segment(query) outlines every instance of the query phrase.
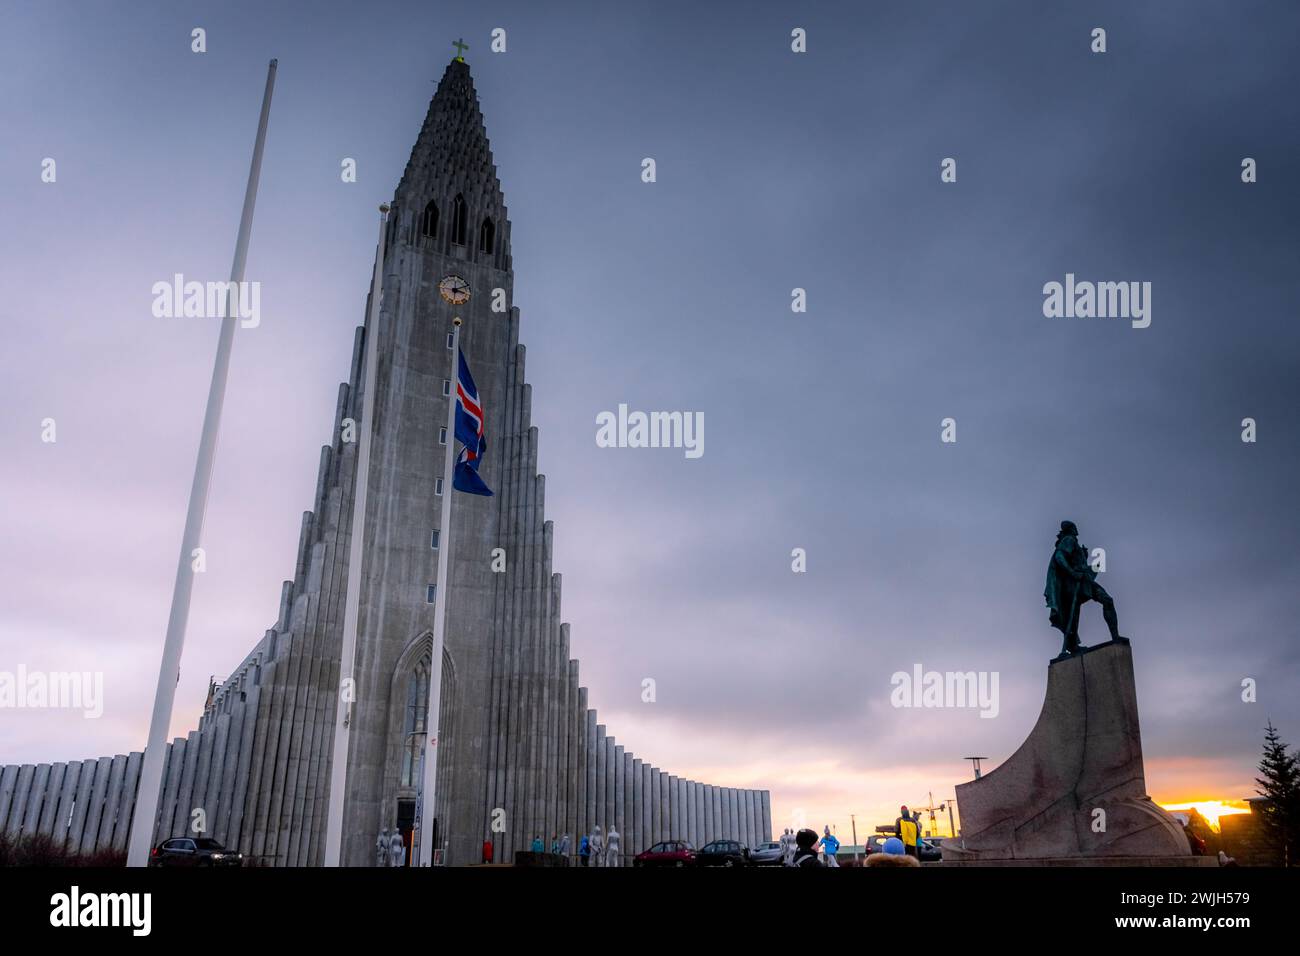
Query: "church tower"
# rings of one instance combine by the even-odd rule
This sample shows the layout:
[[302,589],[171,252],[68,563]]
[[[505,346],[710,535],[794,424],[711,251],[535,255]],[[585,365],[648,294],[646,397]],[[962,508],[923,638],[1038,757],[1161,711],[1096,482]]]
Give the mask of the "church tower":
[[[580,834],[617,827],[624,862],[658,841],[732,839],[751,846],[771,836],[768,792],[714,787],[661,772],[617,743],[590,708],[560,615],[561,581],[552,568],[552,525],[544,518],[545,478],[537,473],[537,444],[513,290],[509,219],[469,68],[459,57],[447,65],[391,204],[377,329],[356,329],[349,381],[338,389],[331,440],[321,451],[314,507],[303,515],[292,580],[283,583],[278,619],[225,681],[211,690],[199,728],[169,745],[154,842],[191,835],[195,809],[203,808],[207,835],[270,866],[320,865],[323,855],[347,575],[362,574],[342,853],[344,866],[373,866],[380,829],[398,828],[410,848],[422,776],[437,559],[446,537],[439,525],[442,495],[452,494],[451,476],[442,474],[453,369],[452,318],[462,318],[460,341],[484,404],[487,447],[479,472],[495,496],[458,495],[453,505],[440,711],[438,785],[434,841],[441,863],[479,863],[484,840],[492,840],[495,860],[508,863],[536,837],[570,833],[573,854]],[[124,845],[135,800],[140,753],[65,764],[0,768],[0,783],[14,781],[15,800],[0,806],[0,823],[31,820],[58,843],[88,851]],[[372,412],[362,406],[365,350],[374,346],[378,359],[362,567],[348,567],[358,442],[345,439]]]
[[[441,702],[436,846],[451,864],[478,861],[484,839],[493,840],[496,860],[508,860],[540,834],[549,847],[550,834],[576,834],[615,824],[632,854],[648,847],[656,809],[662,838],[688,839],[687,810],[694,787],[637,759],[598,725],[570,654],[569,629],[560,619],[561,579],[552,569],[552,524],[544,519],[545,478],[537,473],[537,441],[515,306],[509,219],[469,66],[457,57],[446,67],[395,195],[389,225],[378,338],[379,361],[357,660],[358,695],[345,806],[344,861],[366,863],[380,827],[397,825],[409,842],[422,774],[425,698],[432,634],[441,495],[452,493],[450,475],[442,475],[444,430],[454,375],[449,343],[453,317],[462,318],[460,341],[484,403],[488,448],[480,470],[494,497],[457,494],[453,509]],[[718,826],[738,839],[759,840],[766,795],[752,791],[720,790]],[[354,383],[362,366],[360,351],[354,362]],[[326,642],[337,655],[338,636]]]
[[[543,756],[509,752],[521,729],[495,718],[514,693],[535,698],[526,717],[536,732],[556,735],[561,679],[567,684],[568,658],[558,634],[558,578],[551,580],[549,527],[541,526],[543,480],[536,472],[536,430],[531,427],[513,294],[509,220],[469,68],[458,58],[447,65],[391,205],[380,317],[378,386],[357,661],[358,707],[352,738],[343,859],[360,861],[368,854],[379,826],[395,824],[409,837],[416,812],[425,739],[424,710],[434,617],[434,578],[444,530],[439,527],[441,495],[452,494],[451,475],[443,475],[445,427],[453,380],[452,318],[462,318],[460,345],[474,374],[483,405],[488,449],[479,472],[496,494],[491,498],[459,494],[454,502],[439,735],[439,776],[436,844],[450,860],[473,861],[491,830],[490,808],[504,806],[504,785],[489,768],[536,771]],[[492,571],[494,549],[501,549],[504,571]],[[505,684],[519,666],[528,668],[511,689]]]

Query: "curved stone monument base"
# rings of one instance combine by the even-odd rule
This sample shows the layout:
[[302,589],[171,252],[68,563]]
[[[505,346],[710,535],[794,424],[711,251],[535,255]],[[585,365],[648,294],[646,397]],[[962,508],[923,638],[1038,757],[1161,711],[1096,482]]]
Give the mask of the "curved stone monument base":
[[1131,647],[1123,638],[1054,660],[1049,664],[1047,689],[1042,711],[1029,737],[1005,763],[975,781],[956,786],[957,804],[961,820],[960,837],[943,845],[943,861],[957,863],[1024,861],[1091,860],[1096,863],[1192,858],[1188,842],[1179,823],[1154,803],[1146,793]]

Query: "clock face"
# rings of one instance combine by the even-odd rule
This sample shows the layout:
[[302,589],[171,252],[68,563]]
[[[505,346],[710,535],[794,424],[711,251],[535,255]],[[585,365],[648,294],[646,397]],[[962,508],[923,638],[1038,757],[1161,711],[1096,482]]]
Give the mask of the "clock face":
[[444,300],[454,305],[462,305],[470,299],[470,285],[462,278],[455,275],[449,275],[440,280],[438,287],[440,293]]

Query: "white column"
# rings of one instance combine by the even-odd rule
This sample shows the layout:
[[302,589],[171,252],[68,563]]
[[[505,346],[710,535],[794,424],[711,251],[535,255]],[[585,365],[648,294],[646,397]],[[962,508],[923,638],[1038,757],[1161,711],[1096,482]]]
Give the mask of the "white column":
[[577,712],[575,721],[576,747],[575,769],[577,786],[575,796],[574,830],[572,847],[575,855],[583,835],[589,832],[587,809],[587,752],[586,705],[587,693],[586,688],[579,687],[577,694]]
[[678,802],[681,824],[681,832],[684,834],[683,839],[689,839],[685,834],[689,834],[690,828],[690,823],[688,781],[679,777],[677,785],[678,787]]
[[276,70],[277,60],[270,61],[231,271],[231,290],[227,296],[227,314],[223,317],[209,390],[175,580],[149,732],[143,760],[135,815],[128,845],[128,866],[139,867],[147,866],[159,801],[166,750],[166,738],[171,720],[193,586],[192,553],[200,547],[236,325],[239,320],[237,287],[243,280]]
[[595,814],[593,826],[601,826],[602,835],[607,834],[609,825],[606,798],[606,746],[605,725],[597,725],[597,732],[595,760],[596,768],[595,793],[596,797]]
[[630,789],[632,801],[629,825],[629,835],[628,849],[630,858],[648,849],[644,839],[643,818],[644,796],[643,771],[643,760],[634,757],[632,761],[632,770],[630,778],[631,785]]
[[661,821],[661,839],[672,839],[671,826],[672,822],[671,815],[671,806],[669,798],[671,775],[661,772],[660,783]]
[[596,712],[589,708],[586,712],[586,746],[584,754],[584,766],[585,780],[583,833],[590,836],[597,824],[597,766],[596,755],[598,738],[597,733]]
[[652,766],[643,760],[641,770],[641,788],[640,801],[642,850],[646,850],[656,842],[654,835],[653,821],[652,790]]
[[695,846],[695,830],[696,818],[694,801],[695,787],[695,781],[686,781],[686,790],[685,813],[686,820],[685,839]]
[[[4,829],[4,833],[11,839],[16,839],[20,833],[33,781],[35,777],[36,766],[31,764],[24,764],[20,766],[8,813],[8,823],[0,819],[0,824]],[[83,853],[86,848],[84,842],[80,846]]]
[[661,788],[660,783],[661,771],[656,767],[652,767],[650,773],[650,787],[648,798],[650,802],[651,826],[650,842],[658,842],[662,840],[662,807],[660,797]]
[[[614,807],[610,825],[615,827],[620,835],[620,857],[626,852],[627,822],[624,810],[626,796],[625,791],[626,784],[625,769],[625,746],[616,744],[614,748]],[[621,858],[616,864],[621,866]]]
[[616,746],[614,737],[606,737],[605,744],[605,770],[604,815],[606,820],[605,831],[607,837],[610,828],[616,826]]
[[632,834],[634,829],[634,759],[634,755],[629,752],[625,751],[623,757],[624,793],[621,811],[622,826],[620,830],[622,837],[622,849],[624,865],[631,865],[631,860],[639,850],[632,849],[634,845]]
[[677,778],[668,773],[668,790],[666,803],[668,811],[664,816],[664,831],[670,840],[682,839],[681,831],[677,829],[677,804],[673,797],[677,791]]

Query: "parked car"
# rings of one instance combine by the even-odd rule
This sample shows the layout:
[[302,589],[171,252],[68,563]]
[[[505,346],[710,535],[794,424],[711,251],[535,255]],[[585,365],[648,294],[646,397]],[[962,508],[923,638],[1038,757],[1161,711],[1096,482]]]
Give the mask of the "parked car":
[[241,853],[229,850],[216,840],[204,838],[174,838],[165,841],[153,849],[148,865],[152,867],[193,866],[242,866],[243,857]]
[[[938,838],[922,838],[919,847],[919,861],[924,862],[933,862],[942,860],[942,854],[938,844]],[[883,852],[883,842],[890,838],[891,834],[876,834],[869,837],[866,846],[866,854]]]
[[688,841],[666,841],[656,844],[633,858],[633,867],[664,866],[672,866],[681,867],[695,864],[697,853]]
[[696,864],[702,866],[723,866],[727,867],[744,866],[749,864],[749,850],[737,841],[725,840],[718,840],[705,845],[696,855]]
[[766,842],[757,845],[749,852],[749,863],[757,866],[782,865],[782,848],[780,842]]

